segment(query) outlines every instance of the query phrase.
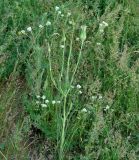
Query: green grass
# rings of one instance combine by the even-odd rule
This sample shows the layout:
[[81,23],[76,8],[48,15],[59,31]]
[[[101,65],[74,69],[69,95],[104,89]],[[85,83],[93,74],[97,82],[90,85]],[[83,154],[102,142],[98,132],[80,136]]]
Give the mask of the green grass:
[[31,159],[36,160],[50,159],[54,160],[137,160],[139,157],[139,130],[139,64],[139,14],[138,10],[139,4],[137,0],[132,1],[124,0],[94,0],[60,1],[54,0],[50,1],[44,0],[17,0],[10,1],[6,0],[0,0],[0,104],[0,159],[5,160],[19,159],[27,160]]

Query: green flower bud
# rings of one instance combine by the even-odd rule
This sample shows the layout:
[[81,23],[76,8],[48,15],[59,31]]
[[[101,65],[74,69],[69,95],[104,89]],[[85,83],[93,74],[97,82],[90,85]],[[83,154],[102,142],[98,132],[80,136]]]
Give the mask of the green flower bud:
[[82,25],[84,26],[81,26],[81,32],[80,37],[83,43],[86,39],[86,30],[87,26],[86,25]]

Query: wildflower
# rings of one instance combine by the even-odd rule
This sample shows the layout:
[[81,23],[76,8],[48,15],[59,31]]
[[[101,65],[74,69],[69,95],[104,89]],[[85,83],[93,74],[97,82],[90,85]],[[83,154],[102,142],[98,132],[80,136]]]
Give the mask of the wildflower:
[[78,37],[77,36],[76,41],[79,41],[81,39]]
[[41,101],[36,101],[36,104],[39,104],[40,102]]
[[57,101],[58,104],[62,103],[60,102],[62,101]]
[[46,98],[45,94],[44,96],[43,94],[42,99],[45,100]]
[[102,44],[98,42],[99,43],[95,43],[99,46]]
[[87,109],[85,108],[84,108],[80,111],[86,113],[87,113]]
[[53,105],[57,103],[56,102],[54,99],[52,102]]
[[39,28],[43,28],[43,24],[42,26],[40,23]]
[[57,11],[60,9],[57,5],[55,8],[56,12]]
[[69,11],[67,14],[68,17],[72,15],[71,14]]
[[42,107],[45,108],[48,106],[45,104],[41,104]]
[[101,27],[103,27],[103,24],[101,23],[98,25]]
[[105,27],[108,27],[108,22],[107,24],[104,20],[102,23]]
[[103,98],[102,95],[98,95],[100,96],[97,98],[102,99]]
[[97,99],[97,96],[92,96],[93,101],[94,100]]
[[50,26],[51,24],[51,22],[49,21],[47,21],[46,26]]
[[59,46],[63,49],[66,47],[63,45]]
[[71,21],[69,21],[69,24],[72,25],[74,23]]
[[48,102],[49,104],[49,100],[45,100],[46,105]]
[[61,14],[61,17],[64,17],[64,14]]
[[107,111],[110,107],[108,104],[106,107],[106,109]]
[[79,94],[82,94],[82,91],[79,91]]
[[103,22],[99,24],[99,29],[100,33],[103,33],[105,28],[108,27],[108,22],[107,24],[104,20]]
[[77,84],[76,88],[77,87],[79,89],[83,88],[80,86],[82,85]]
[[21,33],[24,34],[26,33],[25,30],[21,30]]
[[104,110],[106,111],[109,110],[110,107],[111,106],[107,105]]
[[37,95],[36,98],[39,99],[40,97],[40,95]]
[[104,31],[104,29],[100,29],[100,33],[103,33]]
[[31,26],[30,28],[29,26],[27,29],[28,32],[31,32],[32,30]]
[[63,12],[59,11],[58,10],[58,14],[61,14]]

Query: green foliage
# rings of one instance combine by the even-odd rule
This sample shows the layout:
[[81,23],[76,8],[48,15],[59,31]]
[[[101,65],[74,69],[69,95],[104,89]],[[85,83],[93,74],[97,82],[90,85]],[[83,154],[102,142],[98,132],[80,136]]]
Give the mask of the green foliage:
[[[35,0],[16,0],[10,1],[0,1],[0,70],[1,92],[0,96],[2,100],[0,104],[0,117],[2,134],[0,134],[0,156],[5,159],[19,158],[22,149],[21,145],[24,138],[28,137],[32,126],[41,132],[41,138],[48,140],[51,145],[51,152],[53,159],[65,160],[68,159],[83,160],[102,159],[107,160],[138,159],[138,145],[139,101],[139,84],[138,37],[139,28],[137,24],[138,20],[137,16],[138,12],[137,1],[131,2],[120,0],[94,0],[90,1],[86,0],[70,1],[59,1]],[[18,106],[24,111],[22,117],[18,117],[18,120],[12,132],[6,131],[10,128],[5,121],[9,112],[9,108],[14,112],[20,112]],[[19,159],[30,159],[30,155],[26,150],[30,144],[26,146],[26,142],[23,146],[23,156]],[[3,86],[7,87],[3,93]],[[7,135],[10,134],[10,139]]]

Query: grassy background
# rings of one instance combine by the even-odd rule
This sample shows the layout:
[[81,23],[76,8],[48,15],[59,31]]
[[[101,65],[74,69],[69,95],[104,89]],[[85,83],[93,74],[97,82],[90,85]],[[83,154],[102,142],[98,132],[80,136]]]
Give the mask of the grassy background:
[[[9,160],[15,159],[36,160],[54,159],[67,160],[73,159],[88,160],[96,159],[100,160],[135,160],[139,158],[139,88],[139,24],[139,4],[138,0],[131,1],[127,0],[91,0],[62,1],[53,0],[49,1],[45,0],[18,0],[5,0],[0,2],[0,103],[0,159]],[[41,98],[44,95],[49,102],[46,109],[41,106],[44,102],[43,98],[37,99],[38,94]],[[100,33],[100,24],[104,21],[109,25]],[[55,9],[56,5],[60,7],[61,15]],[[27,31],[27,27],[32,27],[32,32]],[[50,26],[45,25],[48,21],[52,22]],[[82,30],[81,26],[87,26],[86,30]],[[44,28],[39,28],[40,23]],[[25,29],[25,34],[20,33]],[[72,15],[67,17],[68,12]],[[39,101],[39,105],[35,103]],[[55,100],[56,104],[52,104]],[[84,40],[82,36],[86,37]]]

